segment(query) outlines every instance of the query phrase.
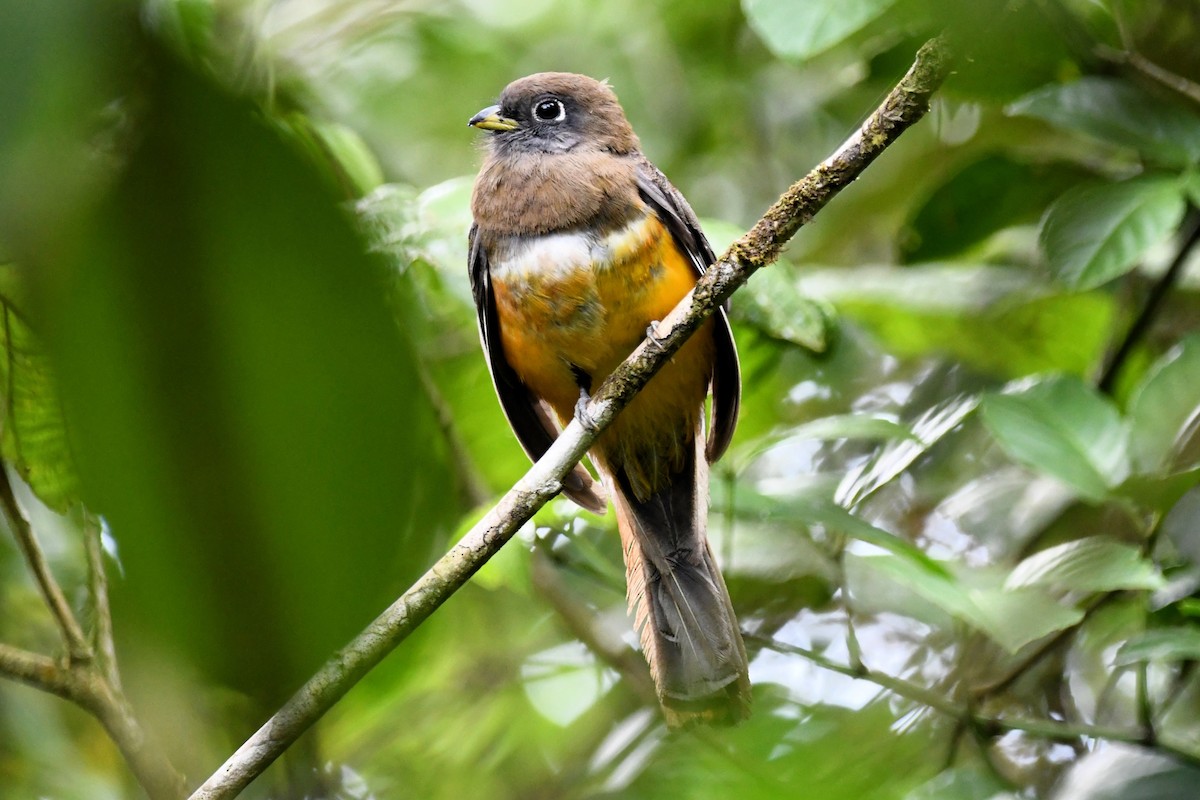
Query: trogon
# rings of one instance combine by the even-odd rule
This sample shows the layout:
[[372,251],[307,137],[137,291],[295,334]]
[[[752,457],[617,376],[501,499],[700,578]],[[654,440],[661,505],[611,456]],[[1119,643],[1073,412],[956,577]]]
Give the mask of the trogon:
[[[489,133],[484,161],[472,191],[469,268],[482,341],[499,401],[518,439],[531,460],[539,459],[585,399],[678,303],[716,258],[686,200],[644,155],[612,89],[606,83],[569,73],[540,73],[514,81],[503,90],[498,104],[481,110],[468,123]],[[746,653],[727,589],[707,540],[708,468],[729,446],[738,414],[740,390],[739,364],[729,321],[721,309],[663,366],[588,451],[607,492],[581,464],[564,481],[564,493],[584,508],[603,514],[611,494],[624,552],[628,601],[668,724],[677,727],[699,722],[734,723],[749,715],[750,693]],[[705,426],[705,398],[712,390],[711,423]]]

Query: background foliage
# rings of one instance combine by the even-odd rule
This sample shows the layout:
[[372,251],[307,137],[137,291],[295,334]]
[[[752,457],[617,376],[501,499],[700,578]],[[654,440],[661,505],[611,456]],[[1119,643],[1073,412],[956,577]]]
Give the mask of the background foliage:
[[[82,619],[90,620],[80,528],[81,503],[103,518],[121,673],[136,710],[195,785],[324,660],[407,585],[526,465],[496,406],[478,348],[465,273],[466,200],[479,155],[463,122],[518,75],[553,68],[610,77],[650,156],[691,199],[719,251],[785,187],[835,148],[899,77],[924,38],[946,29],[959,60],[933,111],[795,239],[785,262],[760,273],[733,301],[747,394],[734,450],[714,469],[712,530],[751,649],[756,715],[739,729],[669,736],[639,688],[612,522],[558,501],[246,794],[253,797],[629,797],[1010,798],[1195,797],[1200,750],[1200,444],[1200,263],[1194,253],[1200,190],[1200,3],[1060,0],[675,1],[401,0],[160,0],[141,6],[48,0],[37,11],[0,7],[0,276],[4,458],[41,544]],[[0,683],[0,783],[6,797],[126,797],[137,792],[101,728],[69,704],[9,681]],[[0,642],[53,654],[60,646],[17,549],[0,537]]]

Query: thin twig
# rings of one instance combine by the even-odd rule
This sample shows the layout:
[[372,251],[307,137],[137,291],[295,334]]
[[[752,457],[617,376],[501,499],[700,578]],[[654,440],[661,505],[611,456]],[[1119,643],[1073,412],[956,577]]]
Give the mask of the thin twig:
[[99,520],[90,515],[85,515],[82,524],[88,572],[88,582],[93,620],[93,644],[101,670],[114,690],[121,691],[121,684],[117,664],[107,578],[103,560],[102,529]]
[[1127,331],[1119,346],[1110,359],[1097,385],[1101,391],[1111,394],[1120,371],[1133,349],[1139,344],[1151,327],[1164,300],[1180,276],[1189,256],[1200,239],[1200,212],[1193,212],[1189,225],[1174,258],[1168,268],[1152,287],[1138,315]]
[[61,589],[50,570],[44,554],[18,504],[7,470],[0,464],[0,505],[8,519],[15,538],[39,587],[45,602],[55,620],[65,644],[69,660],[73,663],[86,663],[94,657],[83,631]]
[[602,430],[685,341],[755,271],[777,259],[787,241],[905,131],[928,111],[930,97],[947,75],[949,64],[945,44],[933,39],[921,48],[910,71],[838,151],[789,189],[749,232],[739,239],[700,279],[696,286],[658,326],[653,341],[643,342],[594,394],[585,411],[586,428],[577,418],[566,426],[549,450],[474,528],[374,622],[324,666],[252,736],[192,795],[193,800],[212,800],[235,797],[374,666],[464,584],[544,503],[560,492],[562,479],[579,461]]
[[0,642],[0,675],[19,681],[33,687],[67,699],[73,699],[71,678],[67,670],[53,659],[43,655],[26,651]]
[[1118,50],[1102,44],[1096,48],[1097,55],[1102,59],[1116,64],[1127,65],[1154,81],[1181,94],[1195,102],[1200,103],[1200,85],[1160,66],[1139,53],[1119,4],[1113,4],[1112,11],[1123,49]]
[[1100,45],[1097,49],[1097,54],[1106,61],[1131,67],[1144,76],[1186,97],[1196,103],[1200,103],[1200,85],[1160,66],[1135,51],[1124,51]]

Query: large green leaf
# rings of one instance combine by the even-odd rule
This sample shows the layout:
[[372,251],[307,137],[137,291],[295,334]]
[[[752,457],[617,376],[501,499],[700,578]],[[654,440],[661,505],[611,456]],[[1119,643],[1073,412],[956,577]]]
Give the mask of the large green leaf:
[[1081,132],[1121,146],[1134,148],[1146,161],[1179,168],[1200,161],[1200,115],[1190,109],[1134,84],[1119,79],[1085,77],[1069,84],[1045,87],[1011,104],[1009,114],[1033,116],[1057,126]]
[[1079,380],[1067,377],[1055,377],[1005,393],[990,394],[983,399],[983,419],[997,441],[1014,460],[1061,480],[1086,499],[1097,501],[1104,499],[1128,474],[1127,430],[1116,408],[1105,398]]
[[1128,413],[1131,429],[1131,452],[1136,470],[1144,472],[1156,472],[1174,469],[1186,469],[1196,465],[1175,463],[1181,444],[1195,434],[1200,415],[1200,334],[1193,334],[1182,341],[1155,364],[1135,389],[1129,403]]
[[57,232],[43,293],[86,501],[110,522],[125,573],[113,583],[118,631],[145,647],[158,645],[262,698],[277,698],[365,624],[432,557],[447,521],[457,513],[452,472],[410,345],[396,325],[387,302],[392,276],[366,249],[316,173],[245,104],[227,97],[162,55],[148,55],[138,142],[117,182],[89,220]]
[[1058,279],[1072,289],[1085,290],[1100,286],[1132,269],[1151,247],[1165,240],[1177,228],[1184,214],[1186,204],[1179,180],[1172,176],[1147,176],[1120,182],[1080,186],[1066,192],[1047,210],[1039,232],[1039,242],[1049,268]]
[[61,512],[78,499],[78,479],[68,441],[59,394],[43,344],[30,327],[18,270],[12,266],[0,266],[0,399],[3,403],[0,442],[0,453],[6,463],[16,469],[22,478],[47,506]]
[[743,0],[743,9],[751,26],[773,52],[780,56],[801,59],[809,58],[839,43],[882,15],[897,0],[808,0],[802,3],[791,0]]
[[1044,586],[1075,591],[1094,592],[1127,589],[1157,589],[1164,585],[1164,579],[1156,567],[1144,557],[1138,548],[1109,538],[1089,537],[1050,547],[1024,559],[1016,566],[1005,582],[1005,587],[1010,589],[1032,586]]

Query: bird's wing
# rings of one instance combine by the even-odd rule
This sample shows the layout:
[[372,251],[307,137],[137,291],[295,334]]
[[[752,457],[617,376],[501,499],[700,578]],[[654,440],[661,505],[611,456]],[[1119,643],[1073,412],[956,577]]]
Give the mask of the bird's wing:
[[[638,166],[637,177],[638,191],[643,201],[650,205],[669,230],[676,244],[689,257],[698,278],[717,258],[702,232],[694,212],[683,196],[656,167],[645,158],[640,158]],[[712,384],[713,403],[712,424],[707,437],[706,456],[713,463],[724,453],[733,437],[740,405],[740,370],[737,352],[727,313],[727,306],[722,306],[713,316],[713,330],[715,357]]]

